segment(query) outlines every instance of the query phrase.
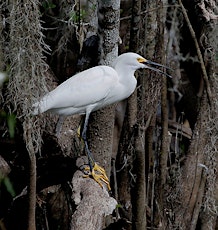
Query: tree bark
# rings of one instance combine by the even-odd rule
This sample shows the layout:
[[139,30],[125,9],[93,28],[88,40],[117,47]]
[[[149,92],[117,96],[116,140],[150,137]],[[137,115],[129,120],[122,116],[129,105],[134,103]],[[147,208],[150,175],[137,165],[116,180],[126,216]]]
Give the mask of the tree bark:
[[[163,172],[162,176],[165,177],[165,173],[166,159],[167,155],[164,153],[162,156],[160,147],[161,143],[158,137],[159,128],[156,122],[158,116],[160,116],[159,104],[161,99],[161,89],[163,85],[162,78],[165,77],[150,71],[146,71],[145,92],[144,101],[145,113],[146,141],[145,139],[146,155],[147,162],[146,164],[147,168],[146,169],[148,181],[148,199],[147,203],[150,204],[150,214],[151,228],[153,228],[159,224],[162,214],[162,208],[163,206],[162,201],[163,191],[160,185],[161,181],[159,171],[161,162],[163,166],[162,171]],[[143,25],[144,29],[144,34],[142,34],[146,42],[146,46],[144,48],[144,52],[147,59],[153,60],[158,63],[163,63],[165,54],[164,53],[164,28],[165,14],[163,10],[163,2],[158,0],[156,1],[146,1],[141,5],[146,7],[142,9],[147,12],[146,14],[146,18]],[[165,139],[166,128],[163,134]],[[165,150],[165,144],[162,150],[166,151]],[[155,141],[154,138],[154,132],[155,134]]]
[[204,165],[204,147],[206,143],[207,138],[204,131],[206,127],[207,122],[205,118],[207,117],[207,104],[204,96],[199,113],[199,115],[189,150],[187,160],[182,172],[182,184],[177,186],[181,186],[181,191],[182,199],[181,209],[176,215],[177,219],[176,222],[181,224],[185,229],[191,229],[189,228],[195,229],[200,210],[198,204],[202,202],[203,195],[201,190],[204,189],[204,182],[203,184],[204,179],[202,179],[204,168],[200,165]]
[[[218,142],[218,139],[212,137],[217,137],[218,133],[217,127],[214,127],[214,123],[217,117],[218,106],[217,99],[218,85],[214,73],[216,71],[215,58],[215,49],[217,43],[214,29],[213,12],[213,1],[195,1],[194,7],[201,23],[203,23],[200,32],[200,38],[193,36],[193,30],[189,31],[192,33],[192,38],[195,39],[196,47],[198,53],[200,52],[199,45],[203,46],[201,48],[203,54],[198,54],[201,65],[202,76],[203,74],[206,81],[199,108],[198,117],[194,130],[193,135],[189,149],[187,159],[183,168],[182,175],[181,198],[182,201],[181,208],[176,214],[176,223],[183,223],[183,229],[196,229],[198,223],[202,223],[202,229],[214,229],[216,220],[214,213],[216,200],[212,194],[217,192],[216,181],[217,175],[216,170],[218,159],[216,147]],[[206,2],[209,3],[207,10],[205,7]],[[189,28],[196,25],[189,24]],[[186,19],[187,23],[191,23],[190,21]],[[199,22],[197,27],[195,28],[199,28]],[[207,50],[211,50],[208,54]],[[204,73],[206,69],[208,73]],[[201,43],[198,44],[198,39]]]
[[[93,179],[89,178],[84,178],[82,171],[76,171],[73,177],[72,182],[73,187],[72,192],[72,199],[77,206],[75,211],[72,216],[71,223],[71,230],[82,230],[86,229],[93,230],[100,230],[104,228],[104,217],[111,214],[115,208],[117,204],[116,200],[110,196],[105,188],[101,188]],[[83,166],[83,158],[77,158],[77,165],[81,164],[81,162]]]
[[[161,125],[162,129],[161,134],[161,144],[159,158],[159,177],[157,181],[158,183],[158,203],[160,215],[161,223],[163,225],[163,229],[167,227],[167,221],[165,215],[164,207],[166,207],[165,194],[165,190],[167,178],[167,166],[169,149],[170,147],[168,129],[168,114],[167,91],[167,76],[162,76],[161,103]],[[157,62],[165,64],[166,60],[165,59],[166,48],[165,50],[166,43],[164,37],[165,33],[165,29],[166,11],[163,6],[163,1],[157,1],[157,8],[158,6],[157,15],[157,25],[156,46],[156,50]]]
[[[145,171],[145,145],[144,147],[145,140],[144,117],[144,110],[145,112],[144,104],[142,103],[144,96],[144,84],[145,82],[142,75],[137,74],[138,78],[138,85],[140,85],[140,90],[136,91],[128,102],[129,106],[128,115],[129,113],[128,119],[131,132],[134,133],[134,146],[135,150],[132,157],[134,158],[133,164],[135,169],[136,181],[135,186],[132,192],[132,206],[133,217],[132,221],[133,223],[132,228],[136,230],[142,230],[146,229],[146,194]],[[130,41],[129,50],[138,53],[142,52],[141,51],[141,45],[143,41],[140,39],[141,25],[141,0],[133,0],[132,3],[132,15],[131,22]]]
[[[99,111],[94,112],[90,117],[89,128],[89,145],[94,157],[106,170],[107,175],[110,175],[111,169],[112,141],[113,143],[113,132],[115,112],[115,105],[111,105],[106,108]],[[100,58],[100,64],[111,65],[113,60],[117,57],[118,53],[119,31],[119,16],[120,2],[119,0],[113,1],[107,1],[103,0],[98,2],[99,6],[98,13],[98,33],[100,40],[100,45],[99,50],[101,51]]]
[[134,162],[136,169],[137,167],[136,174],[136,184],[134,189],[133,202],[133,227],[132,229],[138,230],[142,230],[146,229],[146,193],[145,172],[145,145],[144,147],[145,139],[145,132],[141,126],[141,124],[134,129],[136,129],[135,131],[136,133],[134,137],[135,139],[135,158]]

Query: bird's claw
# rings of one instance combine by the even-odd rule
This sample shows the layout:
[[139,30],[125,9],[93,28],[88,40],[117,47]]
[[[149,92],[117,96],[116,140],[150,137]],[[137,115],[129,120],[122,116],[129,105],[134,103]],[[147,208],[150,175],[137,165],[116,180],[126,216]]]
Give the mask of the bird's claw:
[[90,171],[90,167],[86,167],[84,170],[89,172],[86,176],[85,174],[84,177],[91,177],[102,187],[103,187],[102,182],[102,181],[107,185],[109,192],[111,189],[110,185],[109,180],[104,169],[105,168],[100,167],[97,163],[94,163],[94,165],[91,171]]

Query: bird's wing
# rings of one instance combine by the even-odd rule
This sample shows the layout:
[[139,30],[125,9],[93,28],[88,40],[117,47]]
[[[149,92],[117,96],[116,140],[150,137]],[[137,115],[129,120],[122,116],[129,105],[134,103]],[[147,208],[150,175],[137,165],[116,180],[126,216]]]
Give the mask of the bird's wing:
[[45,95],[38,104],[39,104],[39,109],[42,113],[50,109],[57,109],[62,108],[73,107],[78,108],[97,103],[98,102],[103,101],[118,82],[118,77],[117,73],[113,68],[106,66],[97,66],[84,71],[75,75],[64,82],[52,91]]

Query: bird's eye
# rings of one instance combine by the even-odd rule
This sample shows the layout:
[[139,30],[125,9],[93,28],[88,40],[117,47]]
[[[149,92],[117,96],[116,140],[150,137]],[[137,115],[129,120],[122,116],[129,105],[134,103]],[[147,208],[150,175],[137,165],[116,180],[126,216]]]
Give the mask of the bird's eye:
[[137,58],[137,61],[140,63],[146,63],[147,60],[143,58],[139,57],[141,58]]

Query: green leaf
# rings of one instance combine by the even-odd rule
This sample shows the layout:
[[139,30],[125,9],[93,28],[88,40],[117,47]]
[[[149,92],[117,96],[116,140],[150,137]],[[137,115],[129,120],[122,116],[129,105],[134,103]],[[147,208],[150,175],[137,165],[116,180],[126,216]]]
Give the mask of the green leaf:
[[11,182],[8,177],[5,177],[3,181],[4,184],[7,190],[11,195],[13,197],[15,197],[16,193],[15,195],[15,191]]
[[121,204],[117,204],[116,207],[117,208],[122,208],[122,205]]
[[15,134],[16,122],[16,116],[15,114],[11,114],[7,116],[7,121],[9,132],[9,134],[10,138],[14,138]]

